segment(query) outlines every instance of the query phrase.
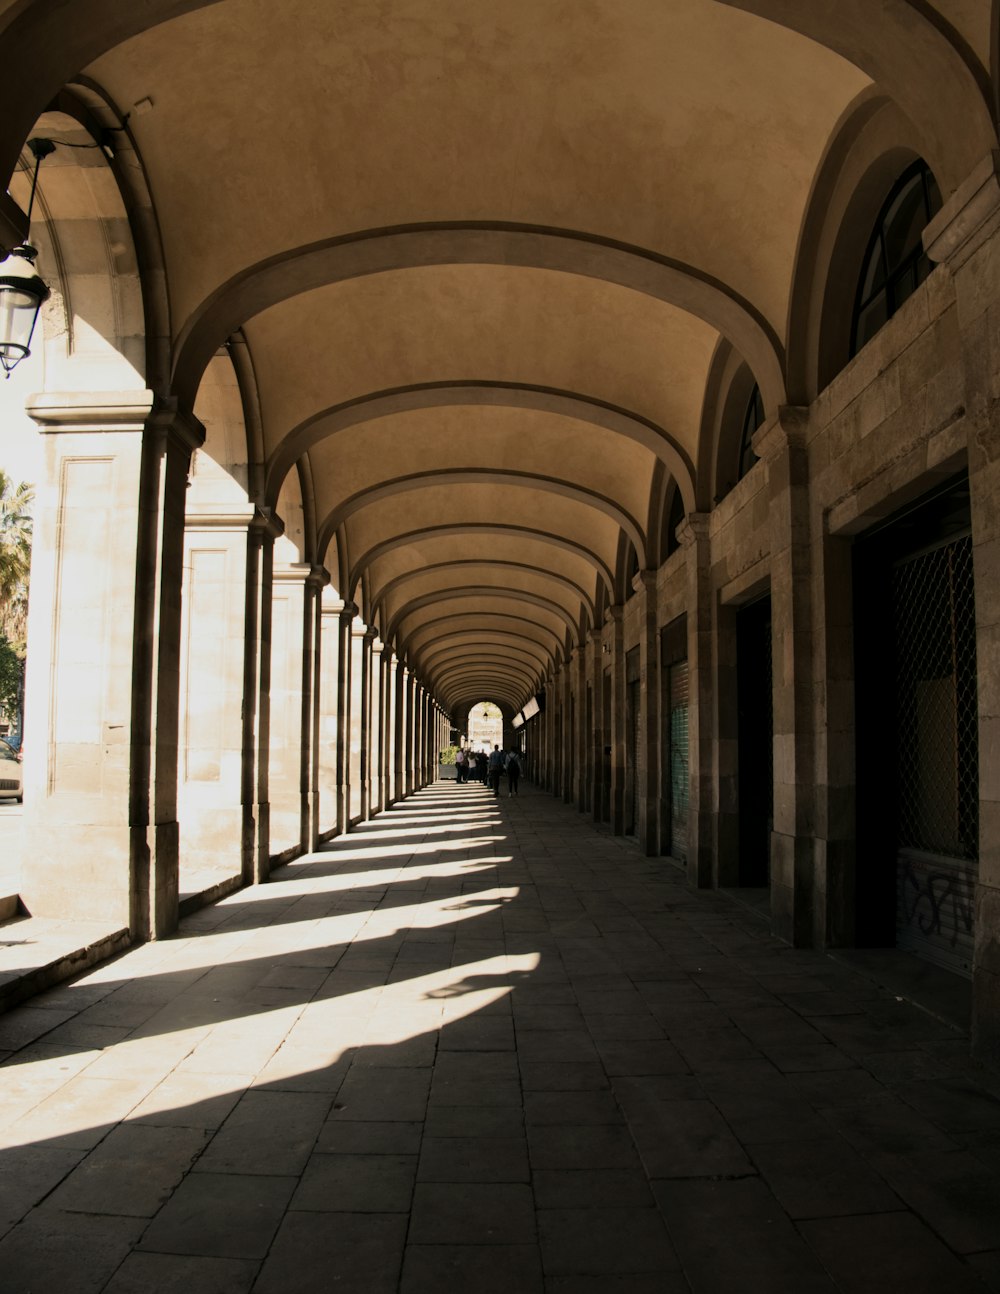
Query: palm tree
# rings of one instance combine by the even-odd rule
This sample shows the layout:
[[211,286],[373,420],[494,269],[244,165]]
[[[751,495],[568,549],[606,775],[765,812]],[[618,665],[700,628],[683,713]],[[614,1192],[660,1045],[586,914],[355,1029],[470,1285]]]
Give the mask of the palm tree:
[[0,630],[22,653],[25,642],[32,532],[31,506],[34,500],[34,488],[25,482],[15,485],[12,478],[0,468]]

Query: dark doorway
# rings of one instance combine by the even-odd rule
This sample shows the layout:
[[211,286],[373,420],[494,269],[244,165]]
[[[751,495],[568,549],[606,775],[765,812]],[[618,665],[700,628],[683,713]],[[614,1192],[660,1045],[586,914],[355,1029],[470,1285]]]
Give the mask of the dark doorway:
[[773,745],[771,601],[769,595],[741,608],[737,617],[738,762],[739,830],[739,885],[749,887],[769,886],[770,864],[770,839],[773,821]]
[[978,717],[974,591],[968,481],[963,475],[857,540],[854,565],[856,726],[857,940],[864,946],[898,946],[961,974],[971,974],[974,930],[974,895],[978,872]]

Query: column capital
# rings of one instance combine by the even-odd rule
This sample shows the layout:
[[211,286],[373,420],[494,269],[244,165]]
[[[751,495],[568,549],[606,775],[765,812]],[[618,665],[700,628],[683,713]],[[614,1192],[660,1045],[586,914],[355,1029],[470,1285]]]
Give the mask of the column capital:
[[603,630],[599,627],[589,629],[587,636],[591,644],[598,644],[602,641],[603,635]]
[[386,645],[377,635],[377,632],[372,643],[372,653],[380,657],[383,657],[387,650]]
[[310,563],[275,563],[272,577],[274,583],[297,583],[304,584],[309,582],[311,573],[314,569]]
[[345,601],[341,605],[340,614],[341,620],[349,625],[353,623],[358,611],[357,607],[353,602]]
[[366,626],[364,633],[364,637],[369,644],[373,644],[378,637],[378,629],[373,626]]
[[809,410],[804,406],[785,405],[779,407],[776,416],[764,424],[754,433],[751,442],[754,453],[761,459],[773,459],[786,450],[804,446],[808,426]]
[[250,529],[267,538],[276,539],[284,533],[284,523],[272,508],[255,504],[253,516],[250,523]]
[[638,593],[643,590],[648,591],[656,588],[657,576],[656,571],[646,569],[638,571],[632,580],[631,585],[634,592]]
[[1000,153],[994,150],[985,156],[952,194],[923,230],[922,241],[928,257],[933,262],[947,265],[952,269],[958,268],[994,234],[1000,225]]
[[676,536],[682,547],[687,548],[697,543],[707,539],[709,532],[709,513],[692,512],[686,515],[676,529]]
[[256,509],[253,504],[248,503],[243,505],[226,505],[206,506],[199,510],[185,510],[185,530],[197,529],[204,530],[240,530],[249,529],[255,523]]
[[624,613],[624,608],[623,604],[617,603],[608,607],[605,612],[605,623],[621,623]]
[[306,577],[306,583],[316,589],[321,590],[327,586],[331,580],[330,574],[323,566],[313,563],[310,567],[308,575]]

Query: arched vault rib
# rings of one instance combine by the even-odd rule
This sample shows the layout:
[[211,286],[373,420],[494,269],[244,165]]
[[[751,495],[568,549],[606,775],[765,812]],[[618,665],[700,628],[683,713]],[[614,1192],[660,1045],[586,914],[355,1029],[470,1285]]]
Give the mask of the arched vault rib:
[[[382,602],[406,583],[433,572],[455,571],[461,568],[470,566],[495,568],[523,572],[537,579],[556,582],[570,589],[572,593],[588,610],[592,622],[595,614],[593,598],[588,592],[567,576],[554,571],[541,571],[529,564],[508,560],[483,557],[447,561],[424,566],[400,574],[379,588],[376,600]],[[438,596],[447,596],[450,590],[448,585],[442,585]],[[492,585],[482,585],[484,592],[492,589]]]
[[990,106],[988,75],[964,49],[957,48],[911,0],[838,0],[837,4],[811,4],[796,0],[718,0],[722,4],[749,12],[795,31],[836,52],[866,73],[900,105],[927,142],[927,159],[947,196],[998,144]]
[[[482,654],[478,649],[485,646],[480,635],[467,630],[465,633],[453,632],[433,650],[421,653],[425,669],[432,671],[438,661],[443,661],[457,655],[463,655],[473,658]],[[488,645],[532,662],[539,673],[543,673],[550,663],[550,659],[536,641],[510,631],[492,633]]]
[[575,636],[579,626],[571,613],[558,603],[538,594],[517,590],[476,586],[467,586],[422,595],[411,600],[399,608],[387,625],[386,633],[389,640],[393,640],[400,632],[402,623],[410,616],[419,611],[436,604],[450,605],[461,602],[499,599],[515,601],[537,607],[563,621]]
[[424,673],[430,683],[446,669],[455,664],[465,663],[471,668],[480,668],[492,664],[498,660],[509,660],[527,668],[529,678],[535,678],[544,671],[544,662],[527,652],[512,646],[508,642],[502,652],[492,651],[477,651],[471,652],[463,649],[447,648],[424,658]]
[[469,380],[420,384],[388,389],[320,411],[293,429],[273,452],[267,466],[266,504],[274,507],[284,478],[296,460],[316,444],[366,422],[396,413],[448,406],[490,406],[540,410],[587,422],[639,443],[660,459],[679,483],[687,512],[694,511],[694,466],[688,453],[662,428],[646,418],[600,400],[567,391],[529,384]]
[[326,518],[320,527],[318,551],[323,554],[331,537],[357,512],[373,504],[406,492],[431,486],[479,484],[502,485],[536,489],[558,494],[602,513],[621,527],[636,548],[641,566],[646,566],[646,541],[644,533],[635,518],[612,499],[586,488],[558,478],[529,473],[470,468],[453,468],[389,479],[370,487],[343,501]]
[[[455,632],[478,632],[485,635],[487,621],[490,628],[519,630],[539,646],[548,643],[547,657],[550,662],[554,662],[562,647],[562,638],[547,626],[527,617],[493,612],[464,612],[449,613],[414,628],[407,636],[406,641],[398,643],[397,654],[404,656],[414,669],[422,663],[420,645],[427,635],[443,635],[442,627],[455,621],[463,621],[461,629]],[[530,629],[532,633],[524,633],[524,627]]]
[[721,282],[694,267],[639,247],[577,231],[504,223],[458,222],[365,230],[282,252],[242,271],[216,289],[188,319],[178,337],[175,349],[174,386],[184,407],[190,406],[207,362],[226,338],[257,314],[282,301],[324,285],[390,270],[448,264],[487,264],[548,269],[616,283],[689,312],[727,336],[753,369],[769,412],[784,403],[784,348],[773,328],[755,306]]
[[509,524],[477,523],[468,522],[416,529],[394,536],[367,550],[356,561],[351,571],[348,583],[352,588],[372,563],[397,547],[427,539],[465,534],[490,535],[505,537],[521,535],[553,545],[582,558],[591,565],[610,593],[613,588],[613,574],[610,567],[593,551],[563,536],[539,529]]

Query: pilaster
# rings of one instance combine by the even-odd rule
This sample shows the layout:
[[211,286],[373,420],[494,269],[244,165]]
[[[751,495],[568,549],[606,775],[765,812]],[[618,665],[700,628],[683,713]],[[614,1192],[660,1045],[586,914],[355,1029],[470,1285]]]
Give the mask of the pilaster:
[[713,598],[710,576],[709,520],[706,514],[692,513],[678,527],[677,534],[685,553],[687,581],[687,618],[689,702],[688,715],[689,801],[688,837],[688,876],[691,884],[699,888],[711,888],[716,880],[715,821],[717,806],[715,800],[713,703],[715,691],[713,676]]
[[657,618],[657,583],[655,571],[642,570],[634,577],[633,588],[639,604],[640,701],[637,747],[638,809],[637,834],[640,850],[647,856],[657,855],[659,848],[659,818],[660,696]]
[[623,605],[617,604],[609,608],[607,616],[610,625],[611,689],[610,743],[611,748],[610,771],[610,821],[613,834],[622,835],[625,830],[625,794],[627,774],[626,759],[626,698]]
[[328,585],[321,593],[319,623],[318,720],[317,757],[320,839],[329,838],[342,828],[339,812],[338,762],[340,646],[340,622],[345,604]]
[[954,282],[965,374],[965,411],[975,579],[979,764],[979,866],[976,893],[973,986],[973,1050],[982,1060],[1000,1062],[1000,666],[1000,476],[1000,155],[994,152],[979,164],[925,230],[924,241],[930,258],[948,267]]
[[28,409],[44,436],[44,470],[36,495],[30,635],[36,660],[51,662],[49,673],[28,669],[26,704],[26,786],[24,896],[34,914],[105,921],[130,930],[133,939],[163,936],[176,926],[178,906],[179,830],[177,811],[179,669],[185,497],[191,454],[205,438],[199,422],[170,405],[155,403],[151,391],[48,394],[30,401]]

